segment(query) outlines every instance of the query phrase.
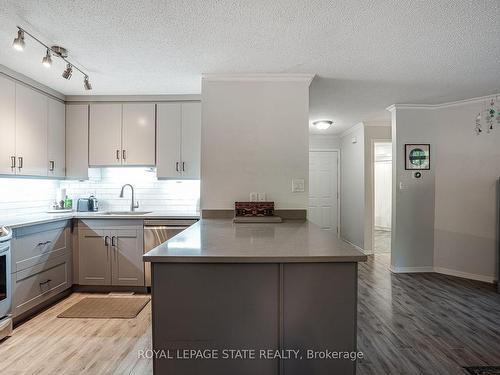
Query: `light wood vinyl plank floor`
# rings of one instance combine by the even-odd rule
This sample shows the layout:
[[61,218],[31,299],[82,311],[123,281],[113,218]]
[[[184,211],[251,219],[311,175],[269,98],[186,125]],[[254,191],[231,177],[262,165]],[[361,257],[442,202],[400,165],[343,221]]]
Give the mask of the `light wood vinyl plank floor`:
[[88,296],[99,296],[95,294],[73,293],[72,295],[35,317],[16,328],[12,336],[0,343],[0,374],[38,374],[42,375],[67,374],[152,374],[152,360],[138,359],[138,350],[151,349],[151,307],[150,303],[141,311],[135,319],[75,319],[57,318],[57,315],[78,301]]
[[[357,375],[417,374],[442,375],[466,375],[461,366],[500,365],[500,297],[491,285],[437,274],[393,274],[388,270],[390,254],[369,256],[368,262],[359,264],[358,349],[364,352],[365,358],[358,363]],[[138,350],[151,348],[151,309],[149,303],[135,319],[57,319],[57,315],[89,294],[75,293],[64,300],[25,323],[17,327],[12,337],[0,343],[0,374],[92,374],[110,374],[143,375],[152,374],[152,361],[138,358]]]

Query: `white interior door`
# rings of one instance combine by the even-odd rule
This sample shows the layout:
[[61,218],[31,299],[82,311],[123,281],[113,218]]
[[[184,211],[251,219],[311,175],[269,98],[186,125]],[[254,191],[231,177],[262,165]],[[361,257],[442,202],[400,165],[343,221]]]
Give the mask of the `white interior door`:
[[309,155],[309,200],[308,219],[312,222],[318,225],[323,229],[337,232],[338,202],[337,198],[338,190],[338,151],[311,151]]

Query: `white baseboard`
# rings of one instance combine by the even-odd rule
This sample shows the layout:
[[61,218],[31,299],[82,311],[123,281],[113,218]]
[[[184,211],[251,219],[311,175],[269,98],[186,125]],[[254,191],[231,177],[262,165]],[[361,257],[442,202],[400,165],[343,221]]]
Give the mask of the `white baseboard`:
[[475,274],[468,273],[441,267],[434,267],[435,272],[447,275],[459,277],[474,280],[490,283],[494,283],[495,280],[494,277]]
[[434,270],[432,266],[417,267],[395,267],[391,265],[389,268],[391,272],[396,273],[417,273],[434,272]]

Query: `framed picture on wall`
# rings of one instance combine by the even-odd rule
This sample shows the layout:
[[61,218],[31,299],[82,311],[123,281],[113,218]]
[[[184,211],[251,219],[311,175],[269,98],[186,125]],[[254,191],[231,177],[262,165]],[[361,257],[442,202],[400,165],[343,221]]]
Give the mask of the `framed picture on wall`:
[[430,144],[405,144],[405,170],[430,170]]

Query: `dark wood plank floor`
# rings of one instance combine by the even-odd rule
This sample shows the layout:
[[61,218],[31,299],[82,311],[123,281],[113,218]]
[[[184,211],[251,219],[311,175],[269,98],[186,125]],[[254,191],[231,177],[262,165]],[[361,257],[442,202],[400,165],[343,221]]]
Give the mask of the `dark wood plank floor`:
[[358,363],[357,375],[378,374],[430,374],[434,375],[441,374],[451,375],[466,374],[462,366],[500,366],[500,295],[496,293],[493,285],[437,274],[392,274],[388,269],[391,254],[382,254],[369,257],[368,262],[359,265],[358,348],[364,352],[365,358]]

